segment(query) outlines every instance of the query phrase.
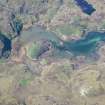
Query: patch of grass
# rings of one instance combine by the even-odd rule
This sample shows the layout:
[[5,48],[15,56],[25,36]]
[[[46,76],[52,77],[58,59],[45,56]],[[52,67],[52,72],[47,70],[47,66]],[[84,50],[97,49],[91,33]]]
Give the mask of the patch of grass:
[[27,86],[30,81],[29,79],[23,79],[19,81],[19,84],[22,86]]
[[33,43],[28,47],[27,51],[27,55],[31,58],[34,58],[32,59],[36,58],[37,54],[39,50],[39,45],[35,43]]
[[71,35],[81,35],[81,31],[79,27],[68,25],[70,24],[66,24],[62,26],[61,26],[56,29],[56,31],[62,35],[68,35],[66,36]]

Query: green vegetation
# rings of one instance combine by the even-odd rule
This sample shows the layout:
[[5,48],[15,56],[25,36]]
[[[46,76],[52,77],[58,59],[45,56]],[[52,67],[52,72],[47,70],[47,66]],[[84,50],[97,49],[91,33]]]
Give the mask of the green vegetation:
[[51,20],[54,16],[56,14],[57,10],[56,8],[52,8],[47,11],[47,16],[45,16],[49,19],[47,20]]
[[66,36],[71,35],[75,35],[73,36],[77,35],[81,35],[82,31],[81,33],[80,27],[77,27],[73,25],[65,24],[65,25],[58,27],[56,30],[59,34],[64,35],[68,35]]
[[28,79],[22,79],[24,80],[20,80],[19,83],[21,86],[27,86],[27,84],[31,81]]
[[5,63],[5,59],[1,58],[3,59],[0,59],[0,64],[3,63]]
[[31,43],[27,48],[27,56],[31,58],[31,59],[35,59],[36,58],[40,47],[39,44],[35,43]]

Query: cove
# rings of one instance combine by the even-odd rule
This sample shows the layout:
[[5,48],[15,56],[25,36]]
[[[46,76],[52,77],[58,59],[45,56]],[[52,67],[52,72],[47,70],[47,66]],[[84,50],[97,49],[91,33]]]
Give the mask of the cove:
[[85,35],[83,36],[85,37],[80,38],[82,39],[67,41],[69,42],[64,42],[62,46],[60,45],[61,46],[56,46],[59,50],[63,51],[67,51],[71,52],[74,56],[83,55],[88,55],[95,52],[99,49],[99,42],[104,41],[105,41],[105,32],[89,32]]

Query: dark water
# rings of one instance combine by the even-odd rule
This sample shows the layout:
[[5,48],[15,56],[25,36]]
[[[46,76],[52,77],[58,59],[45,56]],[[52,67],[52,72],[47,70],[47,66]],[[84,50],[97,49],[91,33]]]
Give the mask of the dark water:
[[76,4],[80,7],[83,12],[89,15],[90,15],[95,11],[97,10],[94,8],[93,7],[91,4],[87,4],[89,3],[85,0],[75,0]]
[[17,20],[12,16],[14,19],[11,20],[10,25],[12,29],[12,31],[16,34],[15,38],[16,37],[20,35],[23,28],[23,23],[19,20]]
[[71,52],[72,54],[76,56],[77,55],[87,55],[91,53],[96,52],[99,48],[99,46],[98,46],[101,41],[105,41],[105,33],[99,32],[91,32],[87,33],[87,35],[84,35],[86,36],[78,40],[68,41],[70,42],[63,42],[65,43],[61,46],[57,46],[59,49],[65,51],[63,50]]
[[11,50],[11,40],[7,38],[4,34],[0,33],[0,38],[1,42],[5,45],[4,46],[1,50],[0,48],[1,52],[0,57],[3,57],[8,58],[10,54]]

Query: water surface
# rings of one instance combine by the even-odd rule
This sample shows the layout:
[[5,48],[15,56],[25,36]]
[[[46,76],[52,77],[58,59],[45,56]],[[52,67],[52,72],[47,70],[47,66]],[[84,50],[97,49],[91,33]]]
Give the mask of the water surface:
[[90,4],[85,0],[75,0],[76,4],[80,7],[83,12],[89,15],[90,15],[95,11],[97,10]]
[[22,32],[21,39],[24,43],[28,43],[33,41],[44,40],[50,40],[55,42],[60,43],[61,39],[60,41],[60,37],[59,39],[56,34],[50,31],[45,31],[47,30],[39,26],[34,25],[33,27],[28,30]]
[[88,54],[96,52],[99,48],[98,46],[101,41],[105,41],[105,32],[94,32],[96,31],[89,32],[81,38],[77,40],[72,40],[65,42],[64,41],[62,46],[60,43],[61,42],[60,38],[56,37],[58,36],[52,32],[49,31],[49,32],[42,28],[38,26],[33,26],[33,28],[29,29],[31,30],[25,31],[23,32],[21,38],[24,43],[33,42],[31,41],[36,41],[44,39],[47,40],[51,40],[53,45],[58,49],[61,51],[68,51],[74,55],[76,56],[79,55],[88,55]]
[[11,40],[7,38],[4,34],[0,33],[0,40],[3,44],[4,46],[1,50],[0,48],[1,53],[0,57],[5,57],[6,58],[10,55],[11,49]]
[[76,40],[65,42],[64,42],[63,46],[56,46],[61,50],[63,50],[71,52],[73,55],[87,55],[91,53],[95,52],[100,48],[98,46],[101,41],[105,41],[105,33],[103,32],[104,33],[100,32],[90,32],[86,34],[83,38]]

